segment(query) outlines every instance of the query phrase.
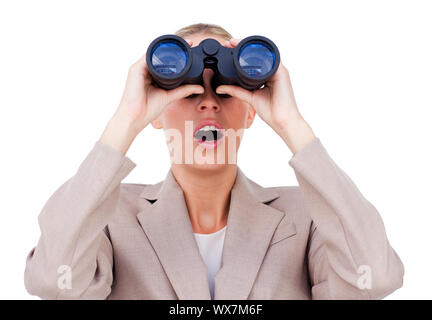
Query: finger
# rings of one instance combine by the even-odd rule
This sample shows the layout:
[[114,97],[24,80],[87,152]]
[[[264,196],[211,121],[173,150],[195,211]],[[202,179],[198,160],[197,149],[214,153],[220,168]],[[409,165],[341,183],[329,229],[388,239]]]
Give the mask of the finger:
[[273,76],[267,81],[266,85],[271,86],[275,83],[279,81],[290,81],[289,73],[285,66],[284,66],[281,61],[280,64],[277,70]]
[[186,97],[192,94],[203,94],[204,92],[204,87],[200,85],[184,85],[174,89],[168,90],[168,99],[167,104],[172,102]]
[[242,39],[231,38],[231,39],[225,42],[225,46],[231,48],[233,48],[237,46],[237,45]]
[[190,46],[191,47],[193,47],[193,41],[189,40],[188,43]]
[[149,73],[148,70],[148,68],[146,62],[146,54],[143,55],[143,56],[129,67],[129,74],[134,74],[132,75],[141,74],[145,76]]
[[230,42],[233,46],[237,46],[238,44],[243,39],[233,38],[231,40],[230,38]]
[[239,99],[244,101],[252,105],[252,99],[253,95],[250,91],[234,85],[221,85],[216,88],[216,93],[221,94],[228,94]]

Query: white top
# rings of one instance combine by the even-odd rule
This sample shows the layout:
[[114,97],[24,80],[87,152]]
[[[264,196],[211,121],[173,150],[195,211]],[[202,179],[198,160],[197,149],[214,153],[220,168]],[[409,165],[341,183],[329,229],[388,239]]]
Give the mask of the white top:
[[219,269],[220,269],[221,263],[223,245],[225,236],[226,226],[214,233],[206,234],[194,233],[199,249],[201,255],[207,267],[209,285],[210,289],[211,299],[214,299],[214,277]]

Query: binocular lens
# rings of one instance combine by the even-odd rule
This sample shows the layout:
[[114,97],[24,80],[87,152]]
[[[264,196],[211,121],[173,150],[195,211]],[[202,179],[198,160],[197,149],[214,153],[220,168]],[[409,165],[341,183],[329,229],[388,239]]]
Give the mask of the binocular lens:
[[239,64],[242,70],[247,73],[251,77],[257,77],[264,76],[271,71],[274,65],[275,61],[275,54],[268,46],[263,43],[250,43],[242,47],[239,53],[238,60],[239,58]]
[[153,50],[151,54],[151,62],[157,73],[158,73],[164,76],[175,76],[181,73],[187,64],[188,60],[188,54],[184,46],[177,42],[174,41],[160,42]]

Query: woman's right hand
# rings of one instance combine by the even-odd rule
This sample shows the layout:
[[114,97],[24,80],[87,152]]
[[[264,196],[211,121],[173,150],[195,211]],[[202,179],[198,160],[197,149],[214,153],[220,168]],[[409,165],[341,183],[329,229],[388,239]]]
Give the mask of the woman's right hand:
[[146,54],[129,68],[127,79],[124,91],[118,108],[106,127],[99,141],[107,144],[125,154],[135,138],[149,123],[157,118],[168,104],[192,94],[203,94],[204,88],[200,85],[184,85],[174,89],[166,90],[156,87],[152,83],[152,79],[146,64]]

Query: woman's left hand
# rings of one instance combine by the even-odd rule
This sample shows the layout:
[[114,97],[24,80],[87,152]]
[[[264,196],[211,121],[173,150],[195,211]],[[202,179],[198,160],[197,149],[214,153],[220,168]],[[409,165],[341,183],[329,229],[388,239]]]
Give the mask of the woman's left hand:
[[[263,88],[253,91],[247,90],[239,86],[231,85],[222,85],[217,88],[216,92],[219,94],[228,94],[244,101],[251,105],[262,119],[286,142],[293,153],[295,153],[309,142],[315,138],[311,128],[302,117],[297,107],[289,75],[288,71],[281,61],[279,67],[273,76],[268,80]],[[224,45],[233,49],[242,39],[232,39]]]

